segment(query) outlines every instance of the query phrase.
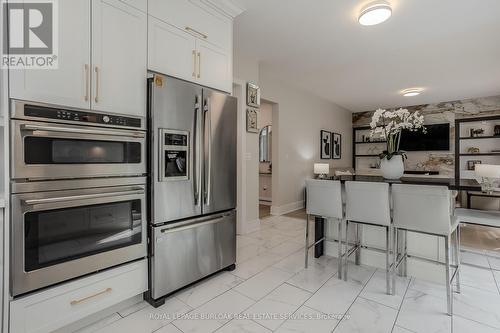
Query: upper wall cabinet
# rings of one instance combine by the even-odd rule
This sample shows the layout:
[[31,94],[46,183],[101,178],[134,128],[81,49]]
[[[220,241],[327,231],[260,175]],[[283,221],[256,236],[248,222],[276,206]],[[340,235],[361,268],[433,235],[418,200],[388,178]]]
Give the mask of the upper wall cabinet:
[[96,110],[142,116],[146,115],[147,77],[147,14],[116,0],[93,0],[92,53],[93,67],[92,78],[92,108]]
[[59,1],[59,68],[54,70],[10,70],[10,94],[12,98],[66,106],[139,116],[146,116],[147,38],[147,14],[135,7],[129,6],[125,0],[72,0],[74,1]]
[[148,4],[149,24],[149,33],[148,44],[149,55],[148,68],[152,70],[194,82],[213,88],[229,92],[232,90],[232,19],[218,12],[213,8],[199,1],[179,0],[149,0]]
[[59,24],[58,69],[49,70],[39,69],[30,69],[26,70],[16,69],[10,70],[9,76],[10,82],[10,97],[18,99],[48,103],[81,108],[90,108],[90,102],[91,40],[90,21],[91,4],[89,0],[58,1],[59,12],[58,19]]

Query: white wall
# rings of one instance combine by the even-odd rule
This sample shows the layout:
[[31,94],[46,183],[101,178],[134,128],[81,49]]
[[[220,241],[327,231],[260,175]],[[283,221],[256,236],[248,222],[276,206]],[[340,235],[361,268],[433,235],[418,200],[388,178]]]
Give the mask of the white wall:
[[[331,167],[350,167],[352,162],[351,142],[352,130],[352,117],[351,112],[321,98],[294,87],[289,84],[269,75],[264,65],[259,67],[259,80],[262,97],[278,104],[279,111],[277,117],[273,114],[273,174],[273,201],[272,214],[281,214],[303,207],[303,191],[305,179],[313,176],[313,164],[320,161],[329,163]],[[320,150],[319,145],[320,133],[322,129],[342,134],[342,160],[320,160]],[[277,150],[274,144],[277,140]]]

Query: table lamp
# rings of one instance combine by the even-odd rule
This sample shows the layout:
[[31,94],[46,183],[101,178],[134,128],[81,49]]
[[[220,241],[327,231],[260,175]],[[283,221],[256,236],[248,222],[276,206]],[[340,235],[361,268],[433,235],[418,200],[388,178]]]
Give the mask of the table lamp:
[[329,164],[325,163],[315,163],[314,166],[314,174],[316,174],[318,179],[325,179],[329,173]]
[[488,194],[492,194],[495,186],[495,182],[500,179],[500,165],[476,164],[475,167],[475,172],[476,176],[481,177],[481,183],[482,191]]

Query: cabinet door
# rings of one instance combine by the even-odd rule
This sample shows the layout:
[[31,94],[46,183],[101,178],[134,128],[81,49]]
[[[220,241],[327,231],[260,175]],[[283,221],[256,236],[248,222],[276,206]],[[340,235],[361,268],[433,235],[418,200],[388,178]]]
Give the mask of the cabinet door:
[[90,105],[90,54],[90,0],[74,0],[70,1],[58,1],[58,69],[32,69],[22,70],[18,69],[10,70],[10,97],[23,100],[34,101],[88,109]]
[[198,39],[197,42],[198,82],[205,86],[228,92],[231,92],[232,88],[232,54],[211,44]]
[[190,81],[196,81],[196,38],[175,27],[161,21],[149,15],[148,52],[148,68],[153,71]]
[[91,106],[96,110],[139,116],[146,116],[147,80],[147,15],[139,10],[116,0],[93,0],[92,52],[92,72],[93,78]]

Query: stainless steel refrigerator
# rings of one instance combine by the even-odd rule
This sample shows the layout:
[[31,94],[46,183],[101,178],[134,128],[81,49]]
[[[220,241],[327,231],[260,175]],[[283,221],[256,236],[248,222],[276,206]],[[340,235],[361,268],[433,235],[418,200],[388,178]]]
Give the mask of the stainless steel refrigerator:
[[237,98],[184,81],[156,74],[149,82],[150,152],[150,237],[151,241],[149,302],[157,306],[162,304],[164,296],[220,270],[233,268],[236,260],[236,172]]

